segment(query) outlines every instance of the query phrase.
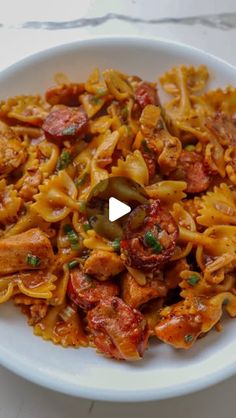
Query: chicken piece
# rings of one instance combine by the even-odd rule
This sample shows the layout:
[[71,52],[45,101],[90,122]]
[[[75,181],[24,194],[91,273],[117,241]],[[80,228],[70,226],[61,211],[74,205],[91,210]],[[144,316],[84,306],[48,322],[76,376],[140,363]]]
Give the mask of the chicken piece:
[[32,200],[34,195],[37,194],[38,190],[38,186],[39,186],[42,180],[42,175],[39,170],[33,171],[35,170],[28,170],[28,172],[24,179],[24,183],[19,192],[19,196],[22,198],[26,201],[28,201]]
[[112,281],[102,282],[92,277],[85,274],[78,268],[73,270],[70,274],[70,279],[68,284],[67,293],[70,299],[77,305],[83,309],[87,310],[93,307],[102,300],[108,297],[114,296],[118,294],[119,292],[118,286],[114,283]]
[[123,301],[133,308],[136,308],[152,299],[159,297],[164,297],[167,293],[167,287],[162,279],[161,275],[156,277],[152,279],[147,278],[144,286],[139,285],[135,279],[131,274],[127,272],[123,275],[121,283],[121,293]]
[[102,280],[106,280],[110,277],[115,276],[124,270],[124,265],[120,257],[116,253],[100,250],[96,251],[95,249],[85,262],[84,267],[84,273],[89,274],[96,276],[97,279]]
[[4,123],[0,121],[0,174],[8,174],[18,167],[24,162],[26,155],[25,150],[19,138],[15,132],[9,127]]
[[34,228],[22,233],[6,238],[0,239],[0,275],[8,274],[24,270],[43,269],[47,268],[51,264],[54,257],[52,246],[49,240],[39,228]]
[[148,336],[149,336],[146,321],[141,313],[125,304],[119,297],[111,297],[102,301],[93,309],[87,314],[88,326],[94,337],[94,342],[98,349],[104,354],[109,357],[127,360],[139,360],[142,356],[147,346]]

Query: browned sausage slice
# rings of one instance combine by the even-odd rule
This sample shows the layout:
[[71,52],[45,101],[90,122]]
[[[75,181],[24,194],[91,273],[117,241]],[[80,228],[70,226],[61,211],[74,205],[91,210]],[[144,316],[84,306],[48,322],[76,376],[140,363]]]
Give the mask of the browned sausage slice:
[[197,153],[193,151],[189,151],[183,150],[181,154],[177,165],[177,169],[172,173],[173,179],[187,181],[187,186],[186,193],[199,193],[207,190],[211,183],[211,179],[206,170],[204,164],[202,157]]
[[[154,272],[159,270],[161,266],[170,259],[174,252],[178,235],[178,229],[174,219],[166,207],[165,207],[157,200],[149,206],[147,205],[142,205],[133,210],[129,216],[125,231],[123,240],[121,242],[121,249],[127,265],[128,265],[146,272]],[[143,220],[141,216],[144,212]]]
[[156,89],[148,84],[149,83],[142,82],[137,88],[135,92],[135,100],[137,101],[141,108],[143,108],[149,104],[156,105],[158,104],[158,100],[157,93]]
[[42,126],[43,129],[47,138],[53,140],[69,140],[77,138],[86,132],[88,125],[88,118],[86,113],[82,107],[77,108],[66,107],[51,111],[45,120]]
[[100,301],[109,297],[114,296],[118,294],[118,287],[115,283],[110,281],[102,282],[85,274],[79,269],[76,269],[71,272],[68,286],[67,293],[70,299],[76,304],[85,310],[90,309],[96,305]]
[[100,303],[93,309],[87,315],[89,329],[92,333],[94,337],[94,343],[101,352],[107,356],[118,359],[133,360],[137,360],[141,358],[147,346],[148,336],[148,330],[146,322],[142,314],[138,311],[128,306],[119,297],[110,297]]

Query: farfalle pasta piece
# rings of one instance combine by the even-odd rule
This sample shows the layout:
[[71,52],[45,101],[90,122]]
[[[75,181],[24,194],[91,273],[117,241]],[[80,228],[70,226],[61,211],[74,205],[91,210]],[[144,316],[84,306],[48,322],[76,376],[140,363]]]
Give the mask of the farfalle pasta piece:
[[187,93],[195,93],[201,91],[205,86],[208,80],[209,76],[208,70],[207,70],[206,66],[202,65],[197,68],[192,66],[188,67],[182,65],[178,67],[175,67],[160,77],[160,82],[164,90],[168,93],[175,96],[182,93],[185,88]]
[[211,90],[205,93],[202,97],[204,103],[208,106],[209,110],[209,114],[211,114],[215,115],[216,112],[221,112],[226,115],[230,117],[234,116],[236,109],[236,88],[231,86],[228,87],[224,89],[219,88],[215,90]]
[[202,207],[198,210],[199,214],[196,221],[200,224],[208,227],[214,225],[236,225],[236,192],[231,190],[225,183],[221,183],[219,187],[215,186],[213,192],[207,192],[206,195],[202,196],[200,205]]
[[183,192],[187,187],[187,183],[183,181],[165,180],[162,181],[158,182],[145,187],[145,189],[149,197],[153,199],[159,199],[164,202],[168,204],[173,204],[174,202],[178,202],[185,198],[187,194]]
[[112,176],[121,176],[127,177],[135,181],[139,184],[143,186],[147,185],[149,181],[149,175],[148,171],[147,166],[141,153],[139,150],[135,150],[132,154],[127,155],[126,159],[124,161],[122,160],[118,160],[117,166],[112,168]]
[[220,293],[228,292],[232,292],[235,284],[235,279],[232,273],[227,273],[225,276],[223,281],[219,283],[208,282],[205,276],[201,273],[194,271],[188,270],[180,272],[180,276],[182,280],[179,284],[181,289],[180,296],[184,298],[191,297],[191,295],[202,296],[204,295],[208,297],[216,295]]
[[106,83],[109,93],[116,99],[120,101],[120,100],[124,100],[129,98],[133,96],[133,91],[127,79],[126,75],[120,72],[111,69],[103,71],[103,76]]
[[226,168],[225,166],[226,173],[231,182],[236,186],[236,149],[235,144],[234,146],[230,146],[230,147],[226,149],[224,157],[226,164]]
[[73,210],[80,210],[80,203],[76,200],[77,194],[77,190],[75,184],[65,170],[62,170],[58,172],[58,174],[53,176],[49,179],[45,181],[44,185],[39,186],[40,193],[34,196],[36,203],[32,204],[33,209],[37,211],[43,219],[49,222],[57,222],[65,218]]
[[105,134],[100,134],[102,135],[100,140],[98,140],[100,144],[95,152],[95,153],[91,162],[91,188],[97,184],[102,180],[108,179],[108,174],[107,169],[103,168],[112,163],[112,156],[116,146],[119,139],[119,132],[117,131],[112,132],[108,130]]
[[90,93],[95,95],[97,97],[102,97],[107,95],[108,93],[108,91],[105,83],[104,80],[101,79],[99,69],[97,68],[95,68],[90,75],[87,80],[84,87],[85,87],[85,90]]
[[16,189],[15,191],[13,185],[7,185],[5,179],[1,179],[3,180],[0,180],[0,223],[4,225],[8,224],[9,223],[14,220],[14,219],[17,215],[19,210],[20,209],[22,200],[21,199],[18,195]]
[[54,283],[57,278],[50,273],[43,271],[32,271],[28,272],[22,272],[14,274],[8,276],[0,277],[0,303],[6,302],[8,300],[15,294],[19,292],[29,297],[34,298],[48,299],[52,297],[52,292],[56,287]]
[[10,98],[1,104],[0,109],[1,113],[5,116],[16,120],[20,122],[26,123],[30,124],[34,126],[41,126],[45,118],[48,114],[50,107],[39,95],[34,96],[17,96],[13,98]]
[[95,250],[112,251],[114,250],[110,242],[104,238],[100,237],[102,236],[97,235],[95,231],[91,229],[87,231],[87,235],[84,239],[83,241],[83,245],[87,248],[91,250]]
[[[196,230],[196,226],[194,221],[191,215],[186,211],[182,205],[178,203],[174,203],[171,213],[176,222],[180,229],[181,228],[185,228],[185,229],[194,233]],[[177,245],[175,249],[175,252],[171,259],[173,262],[173,260],[177,260],[187,256],[191,251],[193,247],[193,245],[190,241],[183,246],[179,243],[177,243]]]
[[42,219],[38,213],[34,210],[30,204],[26,204],[25,208],[25,212],[18,220],[15,224],[8,229],[6,229],[4,236],[7,237],[19,234],[28,230],[32,228],[39,227],[47,236],[52,237],[53,237],[55,232],[51,227],[50,223],[49,223]]
[[35,325],[34,330],[35,335],[40,336],[45,340],[51,340],[55,344],[60,344],[64,347],[70,347],[88,346],[88,340],[83,330],[82,323],[76,308],[72,305],[65,303],[59,306],[50,307],[46,316],[40,321]]
[[39,170],[42,174],[44,179],[50,175],[53,174],[56,168],[60,152],[59,148],[56,144],[48,142],[49,141],[42,141],[38,146],[38,148],[40,152],[42,158],[40,160]]
[[202,244],[199,245],[196,252],[196,260],[199,266],[204,273],[204,276],[207,281],[211,283],[221,283],[224,279],[226,273],[232,271],[236,265],[236,226],[228,225],[217,225],[204,230]]

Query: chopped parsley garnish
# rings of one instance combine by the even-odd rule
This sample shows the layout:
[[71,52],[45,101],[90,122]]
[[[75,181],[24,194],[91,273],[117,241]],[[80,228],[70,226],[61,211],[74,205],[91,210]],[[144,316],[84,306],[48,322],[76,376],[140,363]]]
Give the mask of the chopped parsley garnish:
[[94,105],[99,105],[101,101],[101,98],[96,95],[94,97],[93,95],[90,99],[90,103],[92,103]]
[[223,306],[224,306],[228,305],[229,301],[228,297],[227,299],[226,297],[223,302]]
[[191,286],[195,286],[199,281],[200,280],[198,276],[196,275],[192,275],[192,277],[191,275],[187,281],[189,285],[190,284]]
[[80,212],[83,213],[86,211],[86,202],[84,201],[80,201]]
[[155,237],[151,231],[147,231],[144,236],[144,241],[146,245],[152,248],[154,252],[159,253],[161,252],[163,247],[162,246],[159,240]]
[[68,136],[72,136],[76,134],[77,130],[77,126],[75,124],[71,124],[73,125],[70,125],[67,127],[63,129],[62,134],[63,135]]
[[41,263],[41,259],[37,256],[29,254],[27,256],[27,264],[28,264],[33,267],[36,267],[40,265]]
[[89,223],[90,222],[85,222],[83,225],[83,230],[86,232],[91,229],[91,227]]
[[143,148],[144,152],[149,153],[151,153],[152,152],[148,146],[147,142],[144,138],[141,142],[141,144]]
[[78,267],[79,261],[75,260],[73,260],[68,263],[68,268],[71,269],[75,268],[77,265]]
[[99,97],[97,98],[105,96],[108,92],[106,88],[107,87],[101,87],[97,89],[96,93],[96,97]]
[[83,174],[83,176],[79,179],[77,179],[75,183],[77,187],[82,187],[80,186],[84,185],[88,178],[89,174],[87,172]]
[[121,239],[117,238],[112,242],[112,246],[115,252],[120,252],[120,240]]
[[193,340],[193,336],[190,334],[188,334],[184,336],[185,342],[187,343],[191,343]]
[[62,170],[66,168],[71,162],[72,158],[70,152],[66,150],[64,150],[62,151],[57,163],[57,167],[55,167],[59,170]]
[[196,148],[195,145],[191,144],[187,145],[185,148],[185,150],[193,152],[191,151],[195,151]]
[[67,224],[65,225],[64,226],[64,231],[67,236],[69,241],[71,245],[72,250],[79,250],[80,248],[78,237],[77,233],[76,232],[71,226],[72,225]]
[[128,109],[128,107],[126,106],[124,106],[121,111],[121,114],[124,119],[126,119],[128,116],[128,112],[129,114]]

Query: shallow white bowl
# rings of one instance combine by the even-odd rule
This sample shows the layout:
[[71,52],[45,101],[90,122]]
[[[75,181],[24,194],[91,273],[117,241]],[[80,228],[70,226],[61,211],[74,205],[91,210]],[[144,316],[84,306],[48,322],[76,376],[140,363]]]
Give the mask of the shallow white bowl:
[[[222,380],[236,372],[236,320],[226,319],[222,333],[211,332],[207,337],[198,341],[190,351],[175,350],[169,346],[157,342],[152,344],[142,361],[135,363],[119,362],[107,359],[99,355],[92,349],[64,349],[33,335],[32,329],[26,323],[25,317],[10,304],[0,306],[0,360],[3,365],[18,374],[40,385],[69,394],[92,399],[123,401],[134,401],[153,400],[176,396],[199,390]],[[159,40],[135,38],[101,38],[69,44],[36,54],[12,66],[0,74],[0,89],[1,99],[12,95],[42,92],[52,84],[53,76],[56,72],[62,71],[68,74],[72,80],[85,80],[90,71],[96,67],[103,69],[110,67],[138,75],[147,80],[156,80],[158,75],[174,66],[182,63],[195,65],[206,64],[211,72],[210,87],[222,86],[236,83],[236,69],[222,61],[201,51],[182,45]]]

